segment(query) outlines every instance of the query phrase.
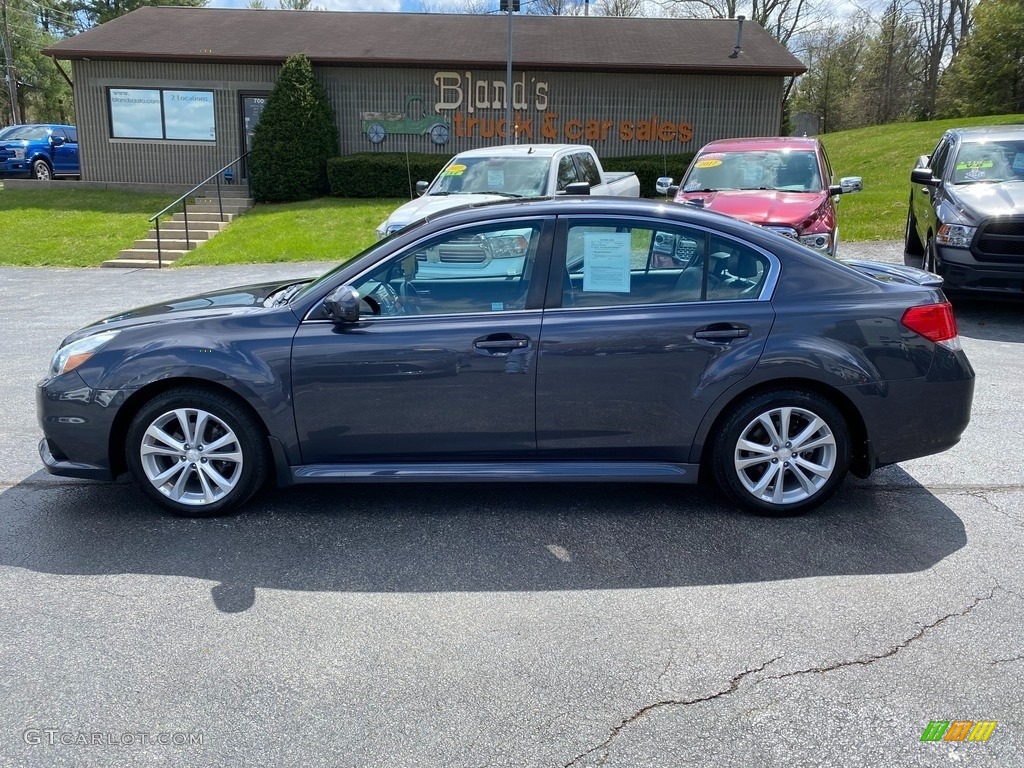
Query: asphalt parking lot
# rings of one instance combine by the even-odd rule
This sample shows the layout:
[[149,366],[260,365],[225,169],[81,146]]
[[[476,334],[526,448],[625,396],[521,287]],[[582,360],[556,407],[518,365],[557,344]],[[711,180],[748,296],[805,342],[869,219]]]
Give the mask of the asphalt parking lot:
[[[972,423],[960,444],[946,453],[880,470],[867,480],[849,479],[830,504],[805,518],[770,520],[741,515],[708,490],[651,486],[334,486],[265,492],[240,516],[195,522],[162,515],[126,482],[99,484],[53,478],[39,470],[33,388],[61,337],[89,321],[141,303],[262,278],[317,273],[324,264],[138,271],[0,268],[0,331],[2,335],[0,520],[0,766],[746,766],[1006,766],[1023,764],[1024,597],[1024,304],[961,302],[957,314],[963,343],[978,374]],[[988,742],[925,743],[921,732],[932,721],[997,721]],[[846,256],[896,259],[896,244],[843,247]]]

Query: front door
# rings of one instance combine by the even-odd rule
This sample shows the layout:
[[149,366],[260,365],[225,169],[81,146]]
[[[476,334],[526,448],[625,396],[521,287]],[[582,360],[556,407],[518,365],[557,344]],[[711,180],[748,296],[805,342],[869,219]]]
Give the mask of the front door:
[[[365,300],[360,322],[337,325],[313,313],[299,328],[293,345],[292,364],[295,415],[304,464],[377,461],[458,460],[535,457],[536,446],[535,415],[536,363],[552,223],[543,219],[522,219],[457,230],[416,243],[350,283]],[[501,275],[483,268],[497,261],[506,265]]]
[[[252,137],[256,126],[261,116],[269,94],[268,92],[250,93],[240,94],[240,127],[243,152],[249,152],[252,148]],[[243,160],[241,173],[243,178],[248,178],[247,162]]]

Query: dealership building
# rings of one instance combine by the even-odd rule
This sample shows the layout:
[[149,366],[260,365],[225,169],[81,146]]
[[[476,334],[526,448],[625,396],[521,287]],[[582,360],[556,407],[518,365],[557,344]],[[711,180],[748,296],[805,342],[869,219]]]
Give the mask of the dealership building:
[[[473,15],[244,10],[147,6],[59,43],[45,51],[59,63],[70,62],[84,181],[192,184],[243,155],[285,58],[305,53],[329,98],[338,122],[341,155],[368,151],[452,154],[470,148],[514,141],[588,143],[603,157],[687,153],[716,138],[779,134],[785,78],[803,73],[806,67],[758,25],[730,20],[665,19],[515,15],[512,21],[512,89],[506,79],[508,15]],[[512,129],[506,125],[507,98],[511,98]]]

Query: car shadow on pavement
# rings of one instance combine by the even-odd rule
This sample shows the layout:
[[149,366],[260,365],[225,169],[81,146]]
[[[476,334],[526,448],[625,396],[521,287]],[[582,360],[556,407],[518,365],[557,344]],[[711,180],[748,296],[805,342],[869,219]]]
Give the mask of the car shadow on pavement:
[[731,508],[718,495],[694,486],[557,484],[338,485],[263,491],[237,516],[194,520],[166,516],[127,481],[111,484],[57,481],[40,471],[0,494],[0,565],[62,575],[152,574],[212,580],[212,598],[222,612],[242,612],[254,604],[256,588],[318,591],[404,592],[586,590],[729,584],[822,576],[903,573],[925,570],[966,545],[965,528],[956,514],[898,467],[888,468],[892,484],[848,480],[831,502],[805,517],[774,519],[751,516]]

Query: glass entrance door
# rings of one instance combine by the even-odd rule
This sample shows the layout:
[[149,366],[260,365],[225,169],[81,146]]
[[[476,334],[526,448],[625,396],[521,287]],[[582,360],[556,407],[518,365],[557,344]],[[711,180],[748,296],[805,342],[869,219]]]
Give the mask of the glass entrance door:
[[[241,119],[240,126],[242,137],[242,145],[245,152],[251,151],[253,134],[267,101],[268,92],[240,94],[240,113]],[[244,178],[248,178],[247,161],[243,161],[241,172]]]

